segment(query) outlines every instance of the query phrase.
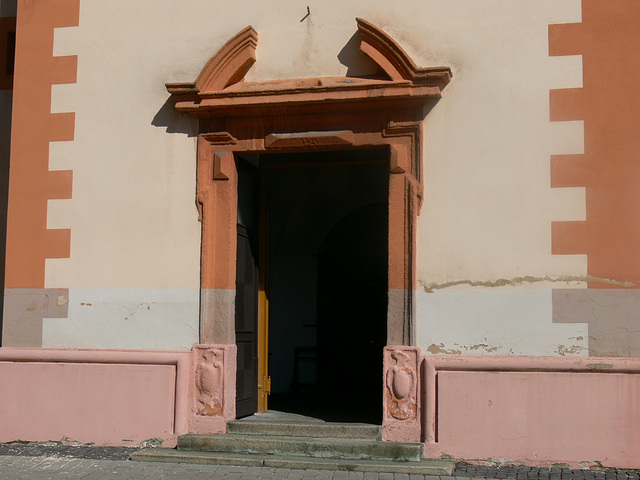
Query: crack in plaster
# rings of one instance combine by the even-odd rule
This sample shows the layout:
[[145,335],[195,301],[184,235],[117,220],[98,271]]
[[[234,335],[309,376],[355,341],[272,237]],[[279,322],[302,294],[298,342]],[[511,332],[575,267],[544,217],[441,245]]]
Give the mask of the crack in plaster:
[[141,302],[134,306],[120,305],[111,305],[103,302],[95,305],[91,303],[85,302],[81,302],[80,306],[88,307],[99,306],[106,306],[114,308],[114,307],[124,311],[124,320],[128,320],[135,316],[140,310],[151,310],[151,306],[157,302]]
[[140,309],[147,310],[151,310],[151,304],[155,304],[155,302],[145,303],[147,302],[143,302],[136,305],[124,319],[124,320],[128,320],[135,316],[138,312]]
[[428,283],[420,279],[419,282],[427,293],[432,293],[437,290],[463,285],[468,285],[474,287],[493,287],[518,286],[524,284],[529,284],[545,282],[562,283],[587,282],[588,283],[595,282],[624,287],[635,287],[640,286],[640,282],[621,281],[600,277],[595,277],[590,275],[580,276],[567,275],[553,278],[549,276],[541,277],[530,276],[514,277],[510,279],[501,278],[493,281],[484,281],[460,280],[442,283]]
[[640,329],[636,328],[631,328],[621,325],[614,325],[613,328],[618,330],[622,330],[626,332],[627,334],[631,334],[638,333]]

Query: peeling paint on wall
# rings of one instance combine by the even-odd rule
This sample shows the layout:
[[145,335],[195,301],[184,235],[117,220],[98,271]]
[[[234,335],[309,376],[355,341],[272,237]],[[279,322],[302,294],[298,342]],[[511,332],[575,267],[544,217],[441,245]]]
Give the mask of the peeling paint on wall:
[[559,324],[552,321],[552,289],[466,288],[439,289],[429,293],[423,289],[417,290],[414,295],[417,303],[416,314],[420,320],[416,326],[416,337],[418,342],[428,354],[506,355],[585,356],[589,350],[589,334],[586,323]]
[[486,344],[482,343],[484,344],[480,344],[469,346],[468,349],[471,350],[477,350],[481,349],[489,353],[491,352],[495,352],[499,347],[494,346],[490,346]]
[[462,350],[446,349],[443,343],[438,344],[440,345],[432,344],[426,350],[433,354],[450,354],[459,355],[463,352],[460,351]]
[[584,353],[588,352],[588,348],[578,344],[577,344],[567,346],[563,345],[558,345],[557,353],[561,356],[574,355],[578,355],[584,352]]
[[444,344],[440,343],[441,344],[431,344],[427,349],[427,351],[433,354],[447,354],[458,355],[472,353],[493,353],[497,351],[502,347],[501,345],[493,346],[483,343],[472,345],[462,345],[455,343],[453,344],[453,348],[446,348]]
[[437,290],[454,287],[465,286],[491,288],[501,287],[520,286],[545,282],[570,284],[596,282],[613,286],[626,287],[638,287],[640,282],[620,281],[613,279],[594,277],[589,275],[583,276],[566,275],[557,277],[543,276],[545,277],[527,276],[514,277],[509,279],[503,278],[495,280],[460,280],[441,283],[429,283],[423,280],[419,280],[419,284],[424,288],[425,292],[431,293]]

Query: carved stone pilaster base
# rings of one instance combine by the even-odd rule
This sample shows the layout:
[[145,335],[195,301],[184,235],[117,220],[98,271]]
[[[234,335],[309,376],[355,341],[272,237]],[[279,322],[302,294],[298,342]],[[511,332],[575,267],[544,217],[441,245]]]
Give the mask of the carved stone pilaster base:
[[422,430],[421,419],[422,407],[421,378],[420,368],[422,359],[421,348],[409,346],[386,346],[384,352],[383,423],[383,441],[394,441],[417,442],[422,441]]
[[235,418],[236,362],[236,345],[207,345],[201,344],[193,346],[193,369],[192,398],[189,422],[189,430],[194,433],[225,433],[227,421]]

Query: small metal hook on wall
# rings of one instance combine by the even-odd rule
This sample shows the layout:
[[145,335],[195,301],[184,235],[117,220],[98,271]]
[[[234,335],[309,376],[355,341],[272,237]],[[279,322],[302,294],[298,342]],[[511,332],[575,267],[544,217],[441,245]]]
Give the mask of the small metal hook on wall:
[[305,16],[299,21],[302,22],[307,18],[310,16],[310,9],[308,5],[307,8],[307,12]]

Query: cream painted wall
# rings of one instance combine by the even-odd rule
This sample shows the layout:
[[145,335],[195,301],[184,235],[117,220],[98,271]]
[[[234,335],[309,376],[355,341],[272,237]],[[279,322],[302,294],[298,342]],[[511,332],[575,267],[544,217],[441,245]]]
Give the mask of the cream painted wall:
[[[314,7],[305,22],[306,2],[239,2],[224,7],[209,1],[114,1],[81,0],[80,27],[56,29],[54,54],[79,54],[78,85],[54,86],[52,111],[76,111],[76,141],[52,146],[51,169],[74,168],[73,200],[50,202],[49,228],[72,228],[72,259],[48,261],[47,286],[173,287],[197,285],[198,231],[193,200],[194,140],[185,133],[168,133],[157,116],[167,97],[164,82],[193,80],[204,63],[231,36],[249,23],[259,31],[258,62],[248,76],[253,80],[299,76],[345,74],[346,68],[336,57],[355,31],[354,16],[364,16],[392,34],[421,65],[451,65],[455,78],[445,91],[445,97],[428,117],[425,143],[426,201],[419,223],[419,278],[427,283],[466,279],[483,280],[521,275],[583,275],[586,264],[582,256],[550,256],[550,221],[584,218],[584,192],[580,189],[549,189],[549,154],[576,153],[582,150],[582,124],[551,124],[548,120],[548,88],[580,86],[580,58],[548,58],[547,24],[580,20],[580,0],[541,1],[473,0],[406,2],[401,10],[387,2],[325,2]],[[165,107],[161,112],[172,125],[168,130],[195,133],[195,123]]]
[[[585,220],[585,189],[550,189],[550,154],[583,153],[583,130],[581,122],[549,123],[549,88],[581,87],[581,57],[548,57],[548,24],[580,21],[580,1],[531,2],[455,1],[440,9],[436,18],[425,27],[427,37],[437,39],[425,57],[447,62],[447,49],[454,68],[454,79],[445,91],[445,97],[427,117],[425,125],[425,200],[418,226],[418,279],[428,285],[459,281],[483,282],[527,276],[556,278],[566,276],[581,278],[586,275],[586,256],[551,256],[551,222],[555,220]],[[441,24],[447,18],[455,18],[455,7],[466,13],[451,32]],[[552,281],[520,286],[526,288],[566,286]],[[410,31],[412,25],[404,25],[403,29]],[[455,34],[462,29],[465,35]]]
[[417,291],[415,297],[417,309],[420,313],[416,329],[417,344],[427,353],[436,354],[546,355],[555,356],[589,355],[587,323],[552,323],[552,291],[548,289],[536,289],[496,288],[492,289],[460,289],[442,290],[432,293]]
[[376,10],[375,4],[360,3],[367,6],[337,15],[336,2],[316,8],[310,21],[300,22],[307,6],[301,2],[237,2],[224,7],[207,0],[173,1],[81,0],[79,27],[55,29],[54,55],[78,55],[78,83],[71,85],[55,85],[52,90],[52,112],[76,111],[76,131],[74,142],[55,142],[51,144],[50,169],[74,169],[73,199],[49,201],[48,228],[71,228],[71,259],[47,259],[45,285],[78,288],[192,288],[199,284],[199,252],[200,231],[195,204],[195,138],[197,123],[187,116],[173,112],[164,84],[173,81],[193,81],[205,63],[230,37],[250,23],[260,32],[259,61],[251,73],[253,79],[295,76],[344,74],[347,70],[336,57],[356,30],[355,16]]
[[[193,80],[209,57],[229,38],[250,23],[259,32],[258,61],[246,78],[250,80],[367,72],[368,64],[350,40],[356,30],[355,17],[364,17],[392,35],[421,66],[449,65],[455,77],[425,123],[425,201],[418,223],[417,269],[420,289],[459,281],[468,288],[472,283],[531,276],[549,280],[513,287],[531,289],[580,285],[587,268],[585,256],[551,256],[550,223],[555,220],[582,220],[585,214],[584,189],[550,189],[549,155],[583,151],[581,122],[549,123],[548,89],[581,86],[581,57],[549,58],[546,33],[550,23],[580,21],[580,0],[410,0],[399,6],[390,2],[359,0],[346,3],[332,0],[310,5],[311,15],[302,22],[308,2],[243,0],[224,4],[207,0],[81,0],[80,26],[55,30],[54,55],[78,54],[78,84],[53,86],[52,112],[76,111],[75,141],[51,143],[51,169],[74,169],[73,199],[49,201],[48,228],[71,228],[71,259],[47,259],[46,286],[76,289],[196,289],[199,282],[200,227],[195,206],[195,121],[172,111],[164,83]],[[459,319],[460,311],[437,295],[419,292],[415,311],[419,330],[432,332],[421,339],[441,343],[448,316]],[[533,292],[530,298],[540,302],[541,322],[550,322],[550,314]],[[482,329],[480,315],[464,328]],[[555,342],[556,328],[544,332]],[[564,341],[574,331],[557,334]],[[515,329],[518,316],[508,319]],[[71,299],[69,311],[79,311]],[[547,346],[537,349],[546,352],[554,349]],[[486,294],[489,304],[496,295]],[[190,324],[198,324],[195,312]]]
[[[117,18],[111,22],[90,8],[94,2],[82,1],[79,27],[56,29],[54,55],[78,54],[78,84],[52,86],[52,112],[76,112],[75,139],[71,142],[53,142],[50,147],[50,166],[51,170],[72,169],[74,174],[72,200],[49,200],[48,228],[71,228],[71,259],[47,259],[46,285],[77,288],[197,288],[199,284],[199,256],[200,230],[195,202],[195,140],[196,122],[178,114],[164,104],[167,96],[162,72],[166,67],[155,60],[156,52],[140,38],[134,38],[123,28],[116,28]],[[97,2],[108,9],[109,2]]]
[[73,348],[115,348],[138,349],[180,349],[189,350],[198,341],[199,327],[197,321],[199,310],[198,303],[199,289],[69,289],[69,301],[68,318],[44,318],[43,323],[42,346],[50,348],[62,347]]
[[[450,2],[424,30],[434,41],[422,49],[424,59],[452,64],[455,75],[444,96],[425,120],[425,201],[418,223],[418,281],[415,306],[417,343],[430,353],[572,355],[588,355],[588,329],[586,324],[552,324],[551,288],[585,287],[586,259],[584,255],[560,256],[551,254],[551,222],[557,220],[585,220],[585,189],[550,189],[550,154],[583,153],[583,126],[581,122],[549,122],[549,88],[582,87],[581,57],[548,57],[548,24],[581,21],[580,2],[459,2]],[[463,6],[464,15],[449,33],[444,18],[456,16],[449,10]],[[409,33],[412,24],[401,27]],[[456,35],[460,28],[466,35]]]

